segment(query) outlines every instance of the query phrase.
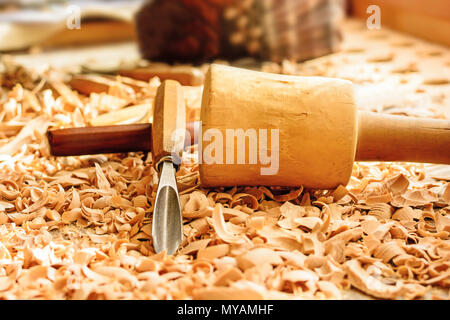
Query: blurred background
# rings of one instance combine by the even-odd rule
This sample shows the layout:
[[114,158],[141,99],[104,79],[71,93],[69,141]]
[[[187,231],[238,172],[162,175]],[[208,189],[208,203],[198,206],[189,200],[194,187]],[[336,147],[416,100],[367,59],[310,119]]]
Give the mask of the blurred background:
[[[396,29],[439,44],[450,45],[450,2],[445,0],[400,0],[396,1],[372,0],[242,0],[120,0],[0,0],[0,52],[19,56],[49,53],[44,57],[56,65],[74,64],[97,59],[99,64],[112,65],[118,62],[134,61],[142,57],[148,60],[175,63],[201,63],[219,59],[234,60],[247,57],[280,63],[284,60],[302,61],[332,53],[341,50],[343,38],[342,25],[347,18],[360,19],[364,24],[376,12],[367,9],[376,4],[382,15],[382,26]],[[67,55],[77,51],[77,56],[72,55],[69,59],[59,59],[53,55],[61,50]],[[44,64],[41,58],[36,64]],[[376,16],[370,22],[373,26]]]

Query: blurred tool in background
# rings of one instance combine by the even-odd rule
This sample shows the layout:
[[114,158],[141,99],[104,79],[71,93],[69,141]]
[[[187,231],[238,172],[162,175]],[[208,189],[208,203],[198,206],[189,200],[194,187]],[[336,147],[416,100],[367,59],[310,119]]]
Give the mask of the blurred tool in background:
[[203,62],[219,58],[234,59],[247,56],[279,62],[285,59],[300,61],[324,55],[338,50],[341,41],[340,22],[344,15],[344,0],[169,0],[147,1],[136,17],[138,39],[142,55],[145,59],[172,62]]

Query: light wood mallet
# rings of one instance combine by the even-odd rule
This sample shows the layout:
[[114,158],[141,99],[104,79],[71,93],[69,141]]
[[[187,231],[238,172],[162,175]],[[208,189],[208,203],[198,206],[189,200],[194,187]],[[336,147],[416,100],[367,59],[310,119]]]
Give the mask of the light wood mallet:
[[182,215],[175,174],[181,163],[181,159],[184,146],[184,139],[186,120],[185,111],[186,107],[183,95],[182,87],[177,81],[171,80],[165,80],[158,88],[155,100],[153,114],[154,125],[152,135],[152,156],[153,164],[159,175],[159,182],[153,211],[152,230],[153,245],[156,252],[160,252],[166,250],[168,254],[174,254],[182,240],[183,235],[182,222]]
[[[272,175],[260,175],[261,164],[228,165],[224,164],[200,164],[201,183],[205,186],[262,185],[303,186],[312,188],[331,189],[348,183],[351,174],[354,161],[396,161],[450,164],[450,120],[423,119],[358,111],[355,102],[353,85],[350,81],[332,78],[290,76],[252,71],[219,65],[212,65],[206,75],[202,102],[201,117],[203,134],[207,129],[218,129],[225,138],[227,129],[279,129],[278,155],[279,167],[277,173]],[[224,142],[224,153],[228,151]],[[239,151],[235,143],[235,154]],[[202,150],[208,147],[203,143]]]

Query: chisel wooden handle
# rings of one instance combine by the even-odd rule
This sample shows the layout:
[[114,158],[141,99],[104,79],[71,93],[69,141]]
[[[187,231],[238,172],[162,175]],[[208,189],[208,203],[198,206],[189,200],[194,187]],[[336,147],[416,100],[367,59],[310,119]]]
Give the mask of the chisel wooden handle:
[[181,155],[184,148],[184,136],[186,128],[185,100],[184,99],[182,86],[176,80],[165,80],[159,87],[156,94],[153,113],[152,150],[153,162],[156,166],[161,158],[168,156],[172,156],[172,161],[176,164],[181,163]]
[[[151,152],[152,130],[152,124],[148,123],[146,124],[137,124],[89,127],[71,128],[48,130],[47,135],[50,148],[50,153],[54,156],[69,156],[108,153],[145,152]],[[200,124],[199,122],[187,122],[186,127],[185,147],[197,143],[196,139]]]
[[355,161],[394,161],[417,162],[450,164],[450,120],[423,119],[417,118],[382,114],[370,112],[358,112],[358,135]]

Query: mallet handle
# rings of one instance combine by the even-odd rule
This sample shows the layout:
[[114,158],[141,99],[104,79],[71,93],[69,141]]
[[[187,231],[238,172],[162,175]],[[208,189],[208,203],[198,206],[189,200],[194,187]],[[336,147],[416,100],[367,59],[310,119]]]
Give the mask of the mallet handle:
[[382,114],[371,112],[359,112],[357,149],[355,161],[391,161],[433,163],[450,164],[450,120],[425,119],[401,116]]

